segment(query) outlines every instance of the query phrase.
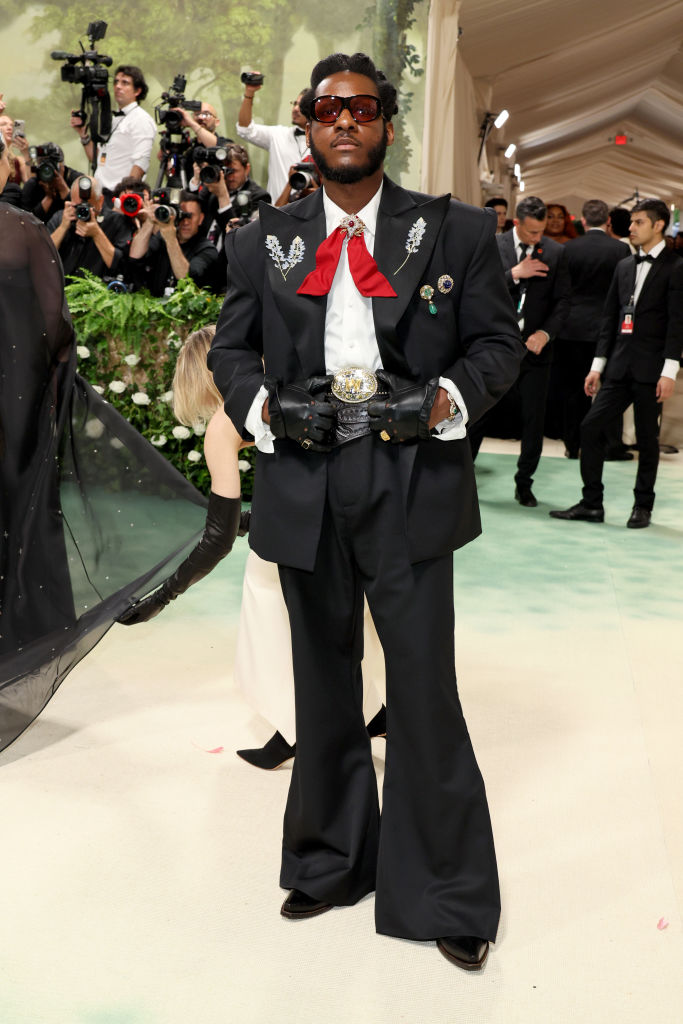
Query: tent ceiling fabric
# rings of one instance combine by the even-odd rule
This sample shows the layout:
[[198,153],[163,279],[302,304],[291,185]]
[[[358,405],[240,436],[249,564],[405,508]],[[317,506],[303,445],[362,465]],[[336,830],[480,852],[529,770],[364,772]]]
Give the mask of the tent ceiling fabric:
[[[463,32],[458,51],[481,94],[489,86],[492,111],[508,108],[511,118],[492,143],[515,142],[527,193],[565,202],[598,196],[616,204],[639,190],[641,197],[656,196],[683,206],[683,3],[679,0],[527,0],[461,0],[458,19]],[[630,138],[626,146],[617,146],[608,139],[623,131]]]

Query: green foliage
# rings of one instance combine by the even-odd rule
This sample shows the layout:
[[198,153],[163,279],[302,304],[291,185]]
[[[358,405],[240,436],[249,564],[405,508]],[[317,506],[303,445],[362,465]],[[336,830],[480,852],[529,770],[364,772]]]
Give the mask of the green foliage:
[[[78,338],[78,368],[80,375],[99,391],[135,428],[164,454],[202,493],[209,494],[210,477],[203,455],[203,425],[187,428],[177,423],[172,411],[172,381],[179,349],[190,332],[217,320],[223,299],[198,288],[189,277],[179,282],[170,299],[158,299],[143,291],[121,294],[110,291],[100,279],[86,272],[83,277],[71,278],[66,287],[67,300]],[[243,492],[246,498],[251,495],[253,469],[243,473]],[[252,457],[246,454],[240,457],[251,463]]]

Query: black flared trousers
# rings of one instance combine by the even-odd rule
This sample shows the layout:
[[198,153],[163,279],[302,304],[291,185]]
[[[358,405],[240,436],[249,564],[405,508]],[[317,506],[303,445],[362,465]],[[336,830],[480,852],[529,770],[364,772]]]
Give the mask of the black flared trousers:
[[[284,822],[281,885],[339,905],[351,905],[375,889],[376,925],[380,933],[423,940],[449,935],[474,935],[495,940],[500,908],[497,869],[486,794],[461,709],[455,676],[452,555],[413,564],[409,562],[397,448],[368,436],[334,450],[329,457],[327,502],[314,572],[279,567],[291,625],[296,701],[297,748]],[[381,820],[371,748],[362,713],[363,596],[365,592],[384,652],[387,680],[387,744]]]

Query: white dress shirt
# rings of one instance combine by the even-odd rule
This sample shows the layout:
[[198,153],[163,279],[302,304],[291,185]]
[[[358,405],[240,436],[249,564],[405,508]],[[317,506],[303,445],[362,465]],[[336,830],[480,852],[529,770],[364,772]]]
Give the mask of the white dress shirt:
[[[649,261],[644,261],[636,266],[635,286],[633,294],[634,316],[635,320],[635,310],[645,281],[652,265]],[[663,367],[660,375],[675,380],[680,367],[678,361],[671,359],[664,359]],[[591,372],[603,373],[607,362],[607,357],[595,357],[592,361]],[[650,250],[649,255],[656,260],[666,247],[666,242],[663,240]],[[641,248],[640,256],[646,255]]]
[[[348,239],[345,239],[327,302],[324,343],[326,372],[330,374],[349,366],[363,367],[374,371],[382,367],[372,311],[372,298],[361,295],[354,282],[349,267],[347,253]],[[439,385],[445,389],[457,404],[458,412],[454,420],[445,420],[437,425],[435,437],[441,440],[453,440],[465,437],[468,413],[462,396],[453,382],[445,378],[439,378]],[[254,437],[257,448],[264,453],[273,453],[274,436],[262,418],[262,408],[267,396],[267,390],[262,386],[255,398],[245,422],[245,427]],[[374,252],[377,217],[382,191],[382,184],[376,194],[357,214],[365,226],[364,239],[371,256]],[[326,220],[326,231],[328,236],[348,214],[332,202],[323,189],[323,204]]]
[[95,177],[103,187],[113,191],[120,181],[131,173],[132,167],[137,164],[145,173],[149,168],[156,131],[156,126],[152,117],[139,106],[136,101],[120,109],[124,116],[112,116],[112,131],[108,141],[98,145]]
[[246,141],[269,151],[268,178],[267,190],[273,203],[277,201],[289,179],[290,167],[311,155],[304,135],[295,133],[295,126],[257,124],[252,120],[247,127],[236,125],[238,135]]

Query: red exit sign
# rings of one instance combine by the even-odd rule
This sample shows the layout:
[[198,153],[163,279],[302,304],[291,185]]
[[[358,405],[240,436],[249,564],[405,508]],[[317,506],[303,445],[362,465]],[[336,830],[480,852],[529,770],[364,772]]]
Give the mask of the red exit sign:
[[614,139],[615,145],[619,146],[623,146],[627,144],[628,140],[626,134],[617,134]]

